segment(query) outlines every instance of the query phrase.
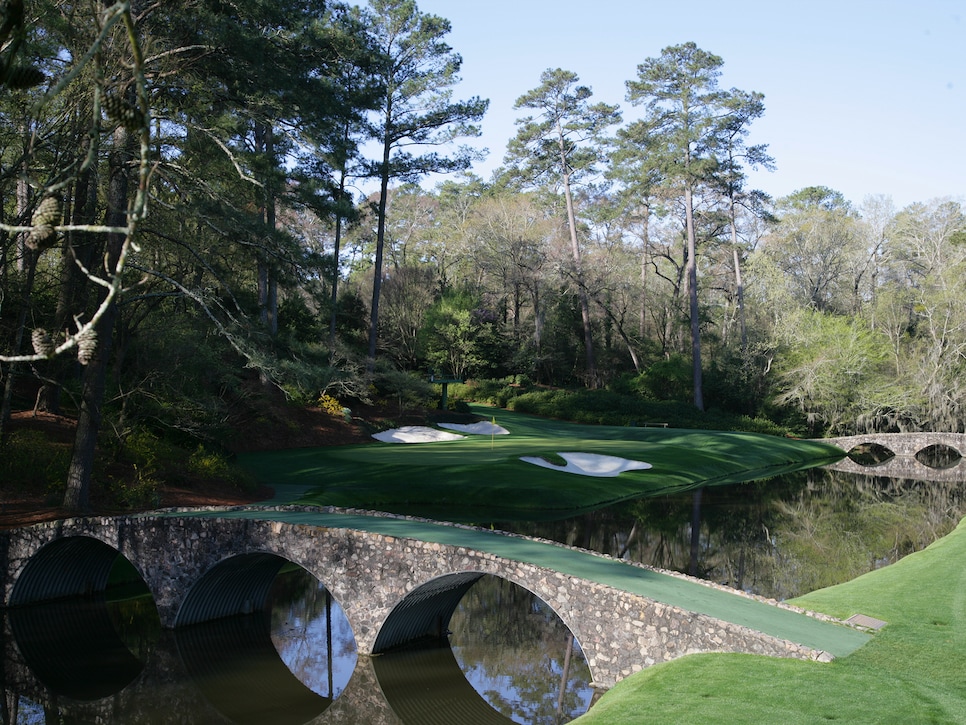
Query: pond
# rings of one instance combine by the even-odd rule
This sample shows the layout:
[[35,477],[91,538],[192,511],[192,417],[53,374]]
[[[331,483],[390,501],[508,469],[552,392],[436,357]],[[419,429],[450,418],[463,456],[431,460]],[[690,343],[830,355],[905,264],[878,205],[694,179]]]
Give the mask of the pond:
[[[276,578],[270,611],[172,631],[162,630],[150,595],[122,585],[105,598],[62,602],[7,611],[3,627],[4,724],[109,723],[257,724],[346,723],[566,723],[588,710],[596,695],[580,645],[550,609],[529,592],[500,578],[484,576],[466,593],[443,638],[375,657],[359,656],[353,634],[339,606],[321,583],[293,564]],[[662,568],[688,572],[760,595],[783,599],[846,580],[889,563],[947,534],[966,513],[966,488],[960,483],[927,483],[812,470],[770,480],[638,501],[557,522],[494,522],[493,526],[554,540]]]

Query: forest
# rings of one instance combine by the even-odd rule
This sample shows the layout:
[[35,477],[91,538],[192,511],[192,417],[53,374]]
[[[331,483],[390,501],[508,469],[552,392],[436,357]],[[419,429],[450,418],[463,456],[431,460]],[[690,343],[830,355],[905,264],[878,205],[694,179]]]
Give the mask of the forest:
[[[597,100],[573,70],[549,68],[515,104],[520,120],[491,179],[473,175],[474,152],[461,142],[478,134],[489,102],[460,88],[461,56],[447,44],[448,20],[421,12],[413,0],[372,0],[364,7],[319,0],[186,0],[106,2],[0,0],[0,437],[5,447],[11,411],[30,408],[77,417],[77,427],[64,494],[67,508],[86,508],[98,440],[124,446],[148,434],[185,443],[220,441],[238,406],[257,406],[257,389],[279,389],[293,404],[320,404],[336,413],[361,401],[433,396],[429,380],[495,381],[521,389],[601,391],[626,398],[686,404],[699,416],[719,411],[772,421],[793,434],[815,436],[871,431],[966,430],[966,216],[958,199],[929,199],[898,209],[883,195],[852,201],[833,189],[814,185],[778,199],[746,186],[747,171],[780,163],[747,137],[766,109],[762,93],[719,86],[724,59],[685,41],[641,62],[624,99]],[[621,100],[635,110],[633,121],[622,119]]]

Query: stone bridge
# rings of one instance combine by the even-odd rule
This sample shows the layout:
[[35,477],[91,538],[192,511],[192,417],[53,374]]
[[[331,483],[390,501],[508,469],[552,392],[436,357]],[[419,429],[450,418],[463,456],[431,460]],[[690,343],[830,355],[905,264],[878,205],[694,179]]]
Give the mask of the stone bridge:
[[[966,438],[966,434],[952,433],[920,433],[867,434],[825,439],[821,440],[849,452],[858,446],[872,444],[885,448],[895,455],[880,463],[869,465],[864,465],[847,458],[826,467],[832,470],[859,474],[937,482],[958,482],[966,480]],[[919,453],[936,446],[951,449],[961,456],[953,465],[943,468],[934,468],[923,463],[916,457]]]
[[[533,543],[573,552],[568,547],[476,529],[432,524],[456,537],[492,537],[511,552],[509,556],[456,544],[402,536],[414,522],[397,517],[365,516],[373,531],[354,526],[364,517],[339,514],[248,509],[200,514],[78,518],[0,532],[2,603],[13,611],[39,602],[102,591],[118,553],[134,565],[151,592],[163,626],[174,628],[261,610],[277,571],[288,561],[300,565],[322,582],[340,604],[353,631],[360,654],[377,654],[425,636],[440,637],[464,593],[485,573],[501,577],[534,593],[551,607],[573,633],[588,662],[595,686],[606,687],[647,666],[696,652],[742,652],[807,659],[825,659],[840,653],[827,643],[844,643],[846,652],[862,645],[867,635],[744,595],[585,552],[587,577],[516,559],[512,552]],[[686,589],[685,597],[692,605],[671,604],[627,590],[661,576]],[[709,597],[727,597],[737,616],[728,621],[701,612]],[[630,587],[620,588],[593,580],[594,568],[618,566]],[[753,622],[779,616],[795,619],[776,634],[758,630]],[[803,628],[812,634],[786,639],[779,635],[785,631],[803,632]]]

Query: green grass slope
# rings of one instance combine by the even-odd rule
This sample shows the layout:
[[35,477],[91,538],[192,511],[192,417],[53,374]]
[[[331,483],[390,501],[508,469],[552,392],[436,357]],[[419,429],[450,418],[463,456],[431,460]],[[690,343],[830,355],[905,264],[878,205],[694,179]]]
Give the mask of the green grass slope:
[[[567,517],[632,498],[697,487],[759,479],[840,459],[843,452],[825,444],[750,433],[581,425],[478,407],[474,411],[508,429],[511,435],[469,436],[461,440],[414,444],[377,443],[362,445],[264,452],[242,456],[239,461],[267,485],[290,486],[311,492],[300,500],[304,503],[364,508],[464,522],[520,519],[533,520]],[[537,456],[561,463],[556,455],[561,452],[594,453],[648,462],[652,469],[628,471],[611,478],[597,478],[543,468],[520,460],[524,456]]]
[[852,654],[826,665],[743,655],[700,655],[653,667],[616,685],[584,716],[576,720],[580,725],[646,723],[828,723],[966,723],[966,565],[966,520],[955,531],[926,549],[885,568],[848,582],[795,599],[795,604],[844,618],[859,612],[888,622],[869,643]]

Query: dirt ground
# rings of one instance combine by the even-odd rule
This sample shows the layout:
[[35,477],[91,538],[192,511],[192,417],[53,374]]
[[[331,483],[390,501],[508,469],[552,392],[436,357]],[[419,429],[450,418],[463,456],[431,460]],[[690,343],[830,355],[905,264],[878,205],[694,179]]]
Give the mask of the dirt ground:
[[[330,415],[318,408],[293,406],[278,402],[261,411],[257,419],[233,421],[233,426],[241,432],[230,445],[233,453],[253,451],[367,443],[373,442],[370,432],[395,425],[425,424],[440,417],[440,412],[421,410],[401,412],[391,405],[360,405],[353,408],[351,421]],[[264,486],[250,493],[230,484],[198,481],[187,487],[161,484],[159,508],[216,505],[238,505],[260,501],[271,497],[272,490]],[[12,528],[76,515],[60,507],[49,505],[42,492],[23,491],[0,482],[0,528]],[[41,412],[19,411],[12,415],[10,430],[30,429],[43,431],[54,445],[70,448],[73,443],[76,420]],[[121,511],[92,491],[91,514],[109,515],[133,512],[130,508]]]

